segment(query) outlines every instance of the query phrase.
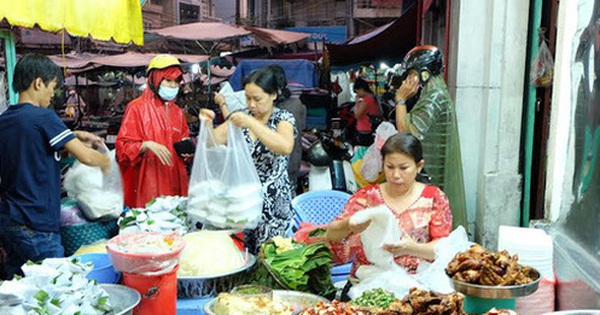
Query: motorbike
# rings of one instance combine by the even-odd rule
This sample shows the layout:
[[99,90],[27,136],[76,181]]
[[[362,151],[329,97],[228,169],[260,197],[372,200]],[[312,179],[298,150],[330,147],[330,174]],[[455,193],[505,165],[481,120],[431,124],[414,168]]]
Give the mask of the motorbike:
[[352,147],[348,142],[333,136],[324,131],[313,130],[312,133],[316,136],[316,140],[306,149],[306,159],[310,165],[310,169],[308,175],[308,191],[329,190],[336,190],[351,193],[356,191],[357,185],[350,161],[352,157],[353,153]]

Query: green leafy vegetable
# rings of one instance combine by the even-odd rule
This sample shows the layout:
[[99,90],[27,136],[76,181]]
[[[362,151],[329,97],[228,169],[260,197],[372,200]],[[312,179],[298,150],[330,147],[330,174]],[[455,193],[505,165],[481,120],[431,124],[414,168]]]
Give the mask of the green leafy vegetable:
[[[331,280],[332,255],[327,245],[320,243],[315,243],[310,245],[306,245],[294,242],[294,249],[286,251],[281,253],[277,253],[277,248],[274,243],[270,242],[262,245],[262,251],[264,259],[250,281],[254,284],[259,284],[277,288],[287,289],[304,292],[308,292],[327,297],[335,293],[335,289]],[[274,280],[273,274],[279,281]]]

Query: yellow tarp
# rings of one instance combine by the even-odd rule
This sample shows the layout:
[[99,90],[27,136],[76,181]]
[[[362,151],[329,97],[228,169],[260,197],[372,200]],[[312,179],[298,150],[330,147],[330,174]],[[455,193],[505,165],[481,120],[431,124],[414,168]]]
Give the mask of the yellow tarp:
[[136,45],[143,45],[143,26],[140,0],[12,0],[3,2],[0,6],[0,19],[6,18],[11,25],[31,28],[37,24],[43,31],[58,32],[64,29],[71,35],[85,37],[90,36],[95,39],[108,41],[112,39],[116,43],[128,44],[133,41]]

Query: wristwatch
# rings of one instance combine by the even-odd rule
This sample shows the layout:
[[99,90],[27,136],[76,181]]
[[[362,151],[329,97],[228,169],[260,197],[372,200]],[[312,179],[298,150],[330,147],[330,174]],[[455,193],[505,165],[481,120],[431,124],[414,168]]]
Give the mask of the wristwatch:
[[406,105],[406,101],[401,99],[402,100],[397,100],[395,103],[395,105],[401,105],[405,106]]

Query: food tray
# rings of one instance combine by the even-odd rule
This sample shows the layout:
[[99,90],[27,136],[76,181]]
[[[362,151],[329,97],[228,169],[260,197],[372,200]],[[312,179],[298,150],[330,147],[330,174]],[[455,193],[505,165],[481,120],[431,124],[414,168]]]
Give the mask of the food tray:
[[178,276],[178,298],[205,298],[214,297],[221,292],[228,292],[241,283],[246,278],[247,273],[251,272],[252,268],[256,263],[256,258],[254,255],[248,254],[245,265],[235,270],[226,273],[208,276],[185,276],[187,277]]
[[489,286],[473,284],[460,281],[451,278],[452,285],[455,290],[466,295],[480,298],[493,299],[511,299],[530,295],[538,289],[540,279],[540,275],[538,271],[532,268],[531,267],[530,277],[535,280],[532,282],[524,285],[504,286]]
[[120,315],[133,314],[132,312],[133,308],[139,304],[141,300],[141,295],[135,290],[122,285],[108,284],[101,284],[100,288],[104,289],[109,295],[109,299],[112,306],[114,310],[108,315]]
[[[282,301],[292,306],[293,310],[293,314],[297,314],[307,308],[313,307],[319,302],[324,302],[328,304],[329,300],[319,296],[312,294],[293,291],[283,290],[273,290],[273,296],[275,300]],[[214,299],[205,304],[204,310],[207,315],[216,315],[213,311],[216,301],[216,299]]]

